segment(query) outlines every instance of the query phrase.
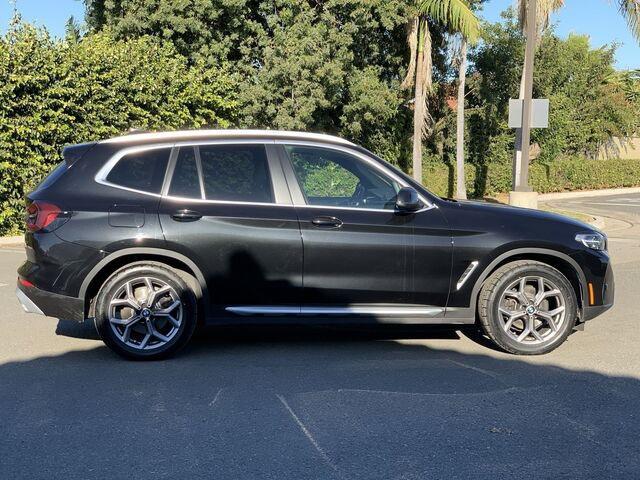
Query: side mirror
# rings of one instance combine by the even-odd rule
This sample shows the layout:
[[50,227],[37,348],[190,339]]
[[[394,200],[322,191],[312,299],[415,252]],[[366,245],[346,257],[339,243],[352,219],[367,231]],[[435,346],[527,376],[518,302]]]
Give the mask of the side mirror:
[[406,212],[414,212],[420,209],[422,205],[419,199],[418,192],[414,188],[408,187],[403,187],[398,191],[396,199],[396,207],[399,211]]

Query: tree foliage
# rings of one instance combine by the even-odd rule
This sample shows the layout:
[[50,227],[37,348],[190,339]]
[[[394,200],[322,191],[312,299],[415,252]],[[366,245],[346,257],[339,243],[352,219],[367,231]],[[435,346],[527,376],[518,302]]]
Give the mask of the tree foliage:
[[[242,127],[294,129],[339,134],[372,149],[376,153],[408,170],[411,157],[412,119],[412,93],[399,85],[406,76],[410,57],[405,28],[416,3],[397,0],[87,0],[87,32],[70,20],[65,40],[54,40],[47,32],[17,21],[0,40],[0,235],[18,229],[22,219],[24,194],[58,161],[63,145],[109,137],[133,128],[164,129],[211,127]],[[613,68],[613,47],[591,49],[586,38],[574,35],[562,40],[549,29],[542,37],[536,60],[534,96],[551,98],[550,129],[533,131],[533,140],[541,146],[541,154],[532,167],[533,172],[559,158],[574,155],[592,155],[613,136],[628,137],[640,131],[640,79],[637,72],[616,72]],[[466,141],[472,186],[468,190],[479,195],[508,183],[514,134],[506,125],[508,99],[517,97],[525,43],[513,12],[502,23],[485,25],[483,40],[472,50],[470,75],[467,82]],[[433,172],[447,171],[455,156],[455,115],[450,103],[455,94],[455,67],[449,60],[449,31],[428,19],[432,45],[433,85],[429,98],[430,132],[424,141],[425,185]],[[584,174],[575,161],[571,167]]]
[[[532,141],[540,146],[541,152],[538,161],[549,161],[558,157],[575,155],[596,156],[599,149],[613,137],[629,137],[640,130],[640,118],[637,114],[640,105],[628,95],[629,88],[616,75],[613,66],[615,50],[613,46],[594,49],[590,47],[588,37],[580,35],[572,35],[562,40],[550,29],[543,34],[535,60],[534,81],[534,98],[550,98],[550,112],[549,128],[532,130]],[[472,160],[476,163],[495,161],[508,163],[513,146],[513,131],[506,126],[509,98],[517,98],[524,52],[524,40],[513,15],[508,13],[503,23],[486,25],[483,42],[471,54],[474,68],[470,82],[469,138]]]
[[342,134],[387,156],[395,163],[402,164],[408,138],[405,128],[410,111],[406,105],[406,94],[398,89],[398,80],[403,73],[406,48],[403,40],[408,5],[402,0],[261,0],[181,0],[172,2],[155,0],[86,0],[88,25],[95,32],[109,27],[117,38],[132,38],[146,33],[173,43],[178,51],[193,61],[202,61],[209,65],[224,65],[234,72],[240,95],[239,127],[311,130]]

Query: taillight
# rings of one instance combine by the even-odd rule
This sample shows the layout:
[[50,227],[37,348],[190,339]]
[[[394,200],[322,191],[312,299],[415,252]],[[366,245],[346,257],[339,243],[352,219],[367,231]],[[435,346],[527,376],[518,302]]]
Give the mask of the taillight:
[[27,209],[26,224],[28,230],[32,232],[41,231],[53,231],[67,221],[69,217],[68,212],[64,212],[57,206],[50,203],[39,201],[34,201],[28,205]]
[[19,283],[24,286],[27,287],[31,288],[35,286],[33,283],[27,280],[20,277],[19,278]]

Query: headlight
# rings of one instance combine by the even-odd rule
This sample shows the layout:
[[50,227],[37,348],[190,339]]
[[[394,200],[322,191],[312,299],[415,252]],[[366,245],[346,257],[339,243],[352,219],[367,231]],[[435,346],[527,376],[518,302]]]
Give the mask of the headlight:
[[575,236],[575,240],[581,243],[585,246],[591,249],[602,251],[606,250],[607,246],[607,240],[605,235],[595,232],[591,233],[580,233]]

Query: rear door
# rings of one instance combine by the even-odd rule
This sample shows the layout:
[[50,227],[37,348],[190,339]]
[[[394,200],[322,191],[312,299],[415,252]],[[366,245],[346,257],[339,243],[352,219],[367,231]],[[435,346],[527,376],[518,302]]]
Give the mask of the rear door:
[[226,316],[233,313],[266,313],[275,306],[297,309],[302,289],[302,245],[298,221],[284,179],[279,161],[273,155],[273,142],[243,140],[177,145],[171,160],[169,173],[159,211],[161,224],[169,247],[191,258],[200,268],[207,282],[211,316]]

